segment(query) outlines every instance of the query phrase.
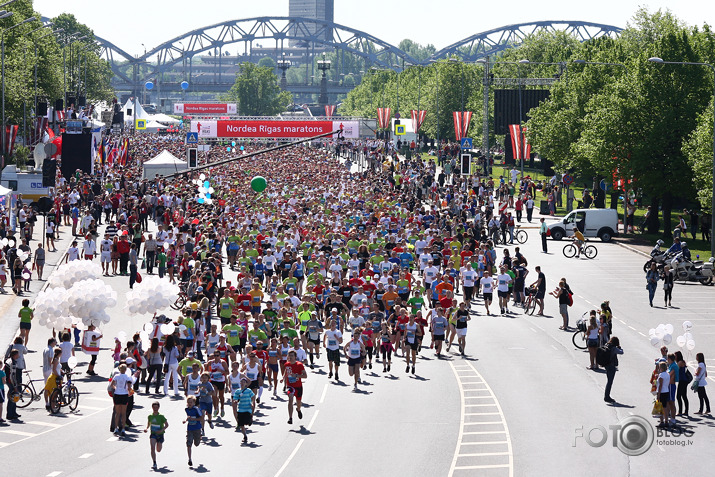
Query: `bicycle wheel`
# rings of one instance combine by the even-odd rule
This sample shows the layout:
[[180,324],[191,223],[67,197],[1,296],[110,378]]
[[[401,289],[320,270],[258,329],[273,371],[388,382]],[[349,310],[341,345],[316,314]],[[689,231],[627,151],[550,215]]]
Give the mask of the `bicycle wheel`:
[[21,389],[21,391],[19,394],[19,399],[15,405],[19,408],[24,408],[28,406],[35,398],[35,396],[32,387],[28,384],[24,384]]
[[587,348],[586,333],[579,330],[573,334],[572,341],[575,347],[579,349],[585,350]]
[[176,300],[175,301],[171,306],[172,309],[176,310],[180,310],[185,306],[187,297],[183,293],[178,295]]
[[71,411],[75,411],[77,409],[79,398],[79,393],[77,389],[74,385],[71,385],[68,390],[67,395],[67,404]]
[[519,230],[516,234],[515,238],[518,243],[523,244],[528,240],[528,234],[523,230]]
[[591,245],[586,245],[584,249],[584,255],[589,259],[593,259],[596,257],[598,252],[596,247]]
[[531,297],[530,295],[528,302],[527,301],[526,313],[530,315],[533,315],[535,311],[536,307],[536,300],[533,295]]
[[575,245],[571,244],[567,244],[563,249],[563,253],[566,258],[571,258],[575,256],[576,255],[577,249]]
[[62,406],[62,397],[60,389],[54,389],[50,396],[50,410],[52,414],[58,414]]

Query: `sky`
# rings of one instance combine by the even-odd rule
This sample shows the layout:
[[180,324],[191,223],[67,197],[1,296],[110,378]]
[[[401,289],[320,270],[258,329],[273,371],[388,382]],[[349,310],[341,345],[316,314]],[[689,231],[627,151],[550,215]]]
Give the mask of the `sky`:
[[[715,3],[711,0],[681,0],[677,1],[637,0],[557,1],[511,0],[507,2],[463,0],[335,0],[335,22],[370,34],[396,46],[403,39],[408,38],[422,44],[433,44],[437,50],[474,34],[512,24],[545,20],[579,20],[624,27],[640,6],[645,6],[651,11],[668,8],[678,17],[690,25],[715,24]],[[81,22],[93,29],[96,35],[111,42],[131,54],[143,54],[145,45],[147,50],[188,31],[224,21],[259,16],[288,16],[288,0],[239,1],[223,0],[128,0],[104,2],[93,0],[34,0],[34,8],[44,16],[53,17],[63,12],[72,13]]]

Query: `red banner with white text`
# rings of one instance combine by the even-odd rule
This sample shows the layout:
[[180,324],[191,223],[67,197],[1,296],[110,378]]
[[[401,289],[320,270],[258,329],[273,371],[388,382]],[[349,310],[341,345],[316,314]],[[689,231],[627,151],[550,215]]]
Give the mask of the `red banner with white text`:
[[359,138],[359,123],[355,121],[301,121],[261,120],[192,120],[191,125],[191,132],[196,132],[200,138],[306,138],[324,134],[342,129],[344,138]]
[[237,107],[235,103],[174,103],[174,114],[201,114],[210,115],[214,114],[218,115],[223,114],[237,114]]

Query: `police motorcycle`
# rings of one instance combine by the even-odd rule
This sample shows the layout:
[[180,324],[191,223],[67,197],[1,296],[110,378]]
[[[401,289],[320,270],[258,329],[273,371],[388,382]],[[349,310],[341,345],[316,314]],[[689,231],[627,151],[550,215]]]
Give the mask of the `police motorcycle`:
[[665,265],[673,258],[674,254],[672,253],[668,253],[667,249],[662,251],[661,248],[665,243],[659,239],[656,244],[653,248],[650,253],[651,258],[644,264],[643,269],[644,272],[649,272],[652,263],[656,263],[659,274],[663,277],[663,270]]
[[690,252],[685,242],[681,243],[682,251],[675,256],[669,263],[675,275],[674,279],[680,281],[697,281],[704,285],[710,285],[713,281],[713,270],[715,261],[715,257],[711,257],[706,263],[700,260],[691,261]]

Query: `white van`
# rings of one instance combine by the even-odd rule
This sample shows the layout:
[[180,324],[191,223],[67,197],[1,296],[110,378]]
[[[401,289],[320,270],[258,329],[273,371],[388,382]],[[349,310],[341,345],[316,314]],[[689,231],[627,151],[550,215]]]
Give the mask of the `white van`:
[[569,213],[562,221],[548,225],[551,235],[554,240],[560,240],[565,237],[573,235],[574,228],[577,227],[582,232],[585,237],[598,237],[604,242],[610,242],[613,236],[618,236],[618,212],[614,209],[605,209],[592,208],[588,209],[576,209]]

